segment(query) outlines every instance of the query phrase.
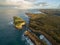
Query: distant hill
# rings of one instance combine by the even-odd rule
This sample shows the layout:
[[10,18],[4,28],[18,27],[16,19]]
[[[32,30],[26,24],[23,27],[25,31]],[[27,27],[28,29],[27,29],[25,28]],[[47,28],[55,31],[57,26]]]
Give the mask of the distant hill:
[[50,14],[52,15],[56,15],[60,16],[60,9],[41,9],[40,11],[43,13],[51,15]]

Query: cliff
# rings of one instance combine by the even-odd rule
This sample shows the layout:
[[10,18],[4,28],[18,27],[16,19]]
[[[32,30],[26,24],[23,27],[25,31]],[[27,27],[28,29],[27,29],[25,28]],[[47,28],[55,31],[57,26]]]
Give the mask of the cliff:
[[24,34],[30,38],[32,42],[36,45],[43,45],[42,41],[40,41],[40,39],[33,33],[29,31],[25,31],[25,33]]
[[30,17],[30,21],[29,28],[34,32],[43,34],[52,44],[53,45],[59,45],[60,43],[60,16],[53,15],[49,14],[51,15],[47,14],[34,14],[30,13],[32,14],[28,13],[26,14]]

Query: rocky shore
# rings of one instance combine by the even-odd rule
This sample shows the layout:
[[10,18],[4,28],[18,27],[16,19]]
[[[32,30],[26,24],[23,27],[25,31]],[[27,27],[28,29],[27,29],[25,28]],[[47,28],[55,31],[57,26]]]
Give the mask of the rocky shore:
[[60,40],[60,35],[59,37],[60,34],[60,30],[59,32],[60,28],[58,27],[60,27],[59,23],[60,25],[60,21],[58,20],[60,20],[60,16],[57,16],[45,14],[38,14],[26,13],[30,18],[29,28],[34,32],[42,34],[53,44],[51,45],[59,45],[60,43],[59,44]]
[[42,41],[40,41],[40,39],[33,33],[29,31],[25,31],[24,35],[25,33],[25,36],[28,36],[35,45],[43,45]]
[[[34,33],[37,33],[45,36],[46,39],[53,45],[59,45],[60,43],[60,24],[59,26],[60,22],[59,19],[60,21],[60,17],[58,16],[51,15],[45,14],[44,13],[38,14],[26,13],[26,16],[27,14],[30,18],[28,19],[30,19],[29,26],[28,26],[30,30],[31,31],[28,30],[24,32],[24,35],[29,37],[32,42],[36,45],[47,45],[45,42],[41,41],[37,35]],[[23,25],[27,24],[26,23],[23,19],[20,18],[15,16],[14,19],[14,24],[17,29],[22,29]]]

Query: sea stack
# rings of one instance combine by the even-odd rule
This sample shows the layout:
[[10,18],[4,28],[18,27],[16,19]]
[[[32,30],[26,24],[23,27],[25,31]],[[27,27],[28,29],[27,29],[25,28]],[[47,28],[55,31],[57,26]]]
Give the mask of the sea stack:
[[16,16],[14,16],[13,19],[14,26],[18,29],[22,29],[23,27],[26,23],[23,19]]

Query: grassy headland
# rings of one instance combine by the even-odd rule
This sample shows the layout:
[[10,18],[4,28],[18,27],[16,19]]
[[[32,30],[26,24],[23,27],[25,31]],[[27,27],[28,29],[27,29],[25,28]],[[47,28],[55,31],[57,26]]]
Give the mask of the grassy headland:
[[31,30],[32,28],[32,31],[43,34],[52,44],[53,45],[59,45],[60,43],[60,16],[49,14],[51,15],[47,14],[38,14],[26,13],[30,18],[30,22],[29,26]]

